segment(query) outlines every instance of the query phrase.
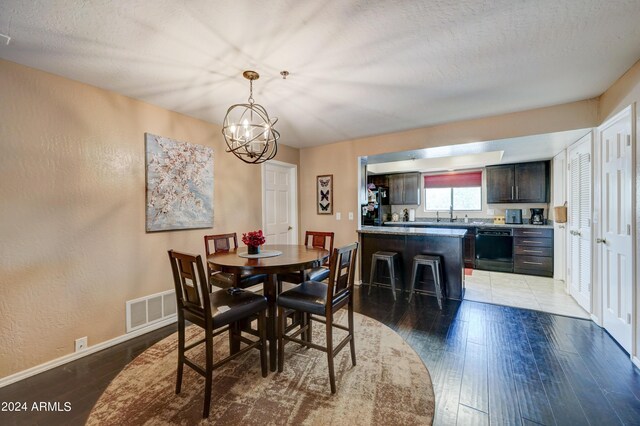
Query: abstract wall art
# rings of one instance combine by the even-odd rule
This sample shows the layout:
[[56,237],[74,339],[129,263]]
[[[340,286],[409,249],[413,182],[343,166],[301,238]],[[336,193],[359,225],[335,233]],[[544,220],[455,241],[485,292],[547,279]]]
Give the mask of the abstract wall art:
[[213,150],[207,147],[179,141],[145,132],[146,156],[146,231],[149,232],[213,227],[213,189],[214,185],[213,164]]

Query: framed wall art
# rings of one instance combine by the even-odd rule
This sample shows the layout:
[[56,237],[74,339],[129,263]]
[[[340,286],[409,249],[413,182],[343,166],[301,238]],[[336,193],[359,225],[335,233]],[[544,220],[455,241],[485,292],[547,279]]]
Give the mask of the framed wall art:
[[145,133],[146,157],[146,231],[149,232],[213,227],[213,189],[214,185],[213,164],[213,150],[208,147],[197,145],[147,133]]
[[317,177],[317,181],[316,185],[317,193],[317,214],[333,214],[333,175],[322,175]]

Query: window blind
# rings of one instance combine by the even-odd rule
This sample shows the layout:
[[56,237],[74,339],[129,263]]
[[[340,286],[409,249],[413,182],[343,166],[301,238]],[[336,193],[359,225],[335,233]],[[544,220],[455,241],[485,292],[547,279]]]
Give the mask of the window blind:
[[424,188],[451,188],[474,187],[480,187],[482,180],[482,171],[475,171],[473,172],[447,173],[445,174],[427,175],[424,176]]

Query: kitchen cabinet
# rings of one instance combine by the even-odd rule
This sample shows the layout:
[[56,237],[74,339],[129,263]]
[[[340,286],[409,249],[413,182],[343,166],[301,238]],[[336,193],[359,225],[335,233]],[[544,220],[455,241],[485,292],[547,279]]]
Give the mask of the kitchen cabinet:
[[389,196],[390,204],[395,205],[420,205],[420,192],[421,187],[420,182],[420,173],[414,172],[415,173],[394,174],[388,175],[389,187]]
[[487,203],[548,203],[550,191],[549,176],[549,161],[540,161],[538,162],[523,163],[492,166],[487,166],[486,171]]
[[377,187],[388,187],[389,185],[389,176],[387,175],[369,175],[367,179],[367,183],[369,184],[373,184]]
[[553,229],[514,228],[514,273],[552,277],[553,275]]

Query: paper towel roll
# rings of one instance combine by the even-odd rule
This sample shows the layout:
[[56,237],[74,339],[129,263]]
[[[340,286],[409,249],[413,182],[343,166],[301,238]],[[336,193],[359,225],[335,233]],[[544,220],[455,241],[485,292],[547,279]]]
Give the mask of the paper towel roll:
[[415,220],[415,209],[411,208],[410,210],[409,208],[409,220],[410,222],[414,222]]

